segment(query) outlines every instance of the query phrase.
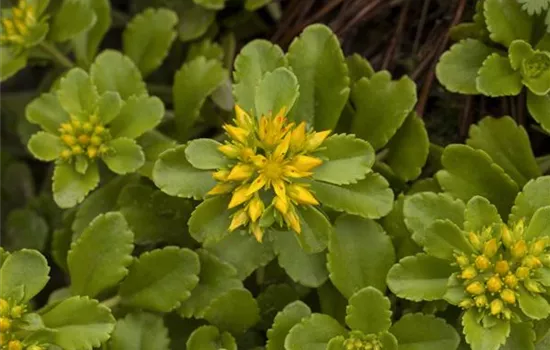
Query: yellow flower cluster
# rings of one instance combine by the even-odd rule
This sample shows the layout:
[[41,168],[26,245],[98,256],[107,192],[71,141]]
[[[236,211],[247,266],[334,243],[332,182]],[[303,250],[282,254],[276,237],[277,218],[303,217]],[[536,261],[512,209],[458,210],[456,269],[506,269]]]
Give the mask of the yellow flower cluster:
[[20,339],[17,339],[18,324],[25,313],[27,309],[22,305],[11,305],[7,300],[0,298],[0,350],[44,350],[44,347],[35,344],[24,347]]
[[20,0],[16,7],[11,8],[12,18],[2,18],[1,22],[2,26],[2,32],[0,36],[0,44],[13,44],[22,45],[25,43],[25,39],[30,33],[30,28],[36,24],[36,15],[35,10],[31,5],[27,5],[26,0]]
[[344,341],[344,350],[381,350],[383,347],[381,343],[376,335],[370,334],[366,336],[358,334],[360,332],[352,332],[352,336]]
[[74,156],[81,155],[85,155],[91,159],[106,153],[109,149],[104,143],[111,138],[108,130],[101,124],[96,116],[92,116],[89,122],[82,122],[72,117],[71,122],[63,123],[59,129],[61,141],[68,147],[61,152],[60,157],[63,159],[67,160]]
[[488,228],[479,234],[470,231],[468,238],[477,253],[469,256],[462,254],[456,255],[456,261],[461,270],[458,277],[464,281],[465,290],[469,297],[461,301],[459,306],[465,309],[476,307],[481,311],[486,309],[491,315],[510,320],[512,313],[510,307],[516,304],[519,287],[523,285],[527,291],[537,294],[545,291],[542,285],[532,278],[538,269],[544,266],[550,266],[550,255],[548,251],[550,244],[548,237],[526,240],[524,236],[524,221],[520,221],[511,229],[505,225],[500,228],[500,237],[496,238],[491,234],[493,227]]
[[[234,125],[224,125],[224,129],[231,140],[219,147],[219,151],[234,162],[231,166],[214,172],[212,177],[219,182],[208,194],[217,195],[233,193],[228,208],[240,208],[233,215],[229,230],[232,231],[246,224],[259,242],[264,234],[259,222],[266,208],[264,200],[270,201],[286,225],[297,233],[301,233],[300,221],[296,211],[296,205],[315,205],[320,204],[309,190],[308,185],[298,180],[311,177],[313,169],[322,164],[322,160],[311,155],[323,142],[331,131],[315,132],[307,131],[304,122],[296,125],[287,121],[284,108],[275,116],[262,116],[259,121],[249,115],[237,105]],[[264,194],[261,190],[267,191],[272,190]]]

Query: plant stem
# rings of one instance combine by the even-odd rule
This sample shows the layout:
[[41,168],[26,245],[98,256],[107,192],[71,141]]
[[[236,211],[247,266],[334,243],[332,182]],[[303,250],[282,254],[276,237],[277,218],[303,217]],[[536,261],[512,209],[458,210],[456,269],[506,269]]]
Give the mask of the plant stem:
[[113,297],[105,300],[101,302],[101,304],[111,309],[112,309],[118,305],[121,300],[121,296],[117,295]]
[[47,42],[43,41],[39,45],[53,60],[62,66],[66,68],[70,68],[74,67],[75,64],[66,56],[53,45]]

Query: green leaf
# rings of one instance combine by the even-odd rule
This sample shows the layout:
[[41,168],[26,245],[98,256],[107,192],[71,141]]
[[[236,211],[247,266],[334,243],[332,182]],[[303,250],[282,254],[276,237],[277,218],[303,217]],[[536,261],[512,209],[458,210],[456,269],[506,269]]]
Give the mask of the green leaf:
[[486,0],[484,3],[484,13],[486,20],[487,29],[490,31],[490,39],[507,47],[515,40],[519,40],[530,41],[533,29],[533,22],[527,13],[522,11],[520,3],[515,0]]
[[514,70],[519,70],[524,60],[529,58],[533,56],[535,52],[529,43],[525,41],[521,40],[516,40],[511,43],[508,52],[509,61],[511,66]]
[[391,317],[392,313],[390,309],[390,300],[386,297],[377,289],[373,287],[366,287],[353,294],[349,299],[349,304],[347,307],[346,323],[350,329],[360,331],[366,334],[375,334],[387,331],[391,325]]
[[45,248],[48,237],[49,230],[48,225],[44,218],[35,211],[33,209],[14,209],[9,212],[5,220],[5,225],[2,237],[2,246],[8,250],[14,251],[26,248],[41,251]]
[[211,190],[216,185],[216,181],[212,178],[212,172],[197,169],[192,166],[187,159],[185,153],[185,144],[161,153],[153,169],[153,179],[157,187],[169,195],[187,198],[201,199],[205,197],[207,192]]
[[256,118],[269,115],[275,115],[285,108],[285,115],[292,109],[299,95],[299,85],[296,76],[288,69],[283,67],[279,67],[270,72],[266,72],[257,86],[255,90],[255,104]]
[[38,159],[44,161],[52,161],[59,157],[61,152],[65,149],[64,145],[59,137],[47,132],[38,132],[31,137],[28,144],[28,148],[31,153]]
[[482,66],[478,72],[476,83],[477,90],[487,96],[493,97],[508,96],[515,96],[519,94],[523,88],[522,77],[520,73],[513,69],[508,58],[502,56],[498,53],[493,53],[484,61]]
[[[323,142],[321,151],[315,153],[315,156],[319,157],[324,161],[321,165],[314,169],[313,178],[317,180],[323,181],[338,185],[357,183],[357,181],[363,179],[371,172],[371,168],[375,160],[375,155],[374,150],[369,143],[360,139],[356,138],[352,135],[342,134],[334,134]],[[346,169],[345,173],[342,169]]]
[[145,156],[145,163],[137,172],[153,181],[153,171],[155,163],[163,152],[173,148],[176,146],[176,141],[155,130],[152,130],[145,133],[135,141],[141,146]]
[[530,221],[525,232],[525,239],[533,239],[539,237],[550,236],[550,206],[540,208],[535,212]]
[[55,202],[62,208],[70,208],[81,202],[85,198],[87,194],[97,186],[99,182],[99,175],[97,165],[96,163],[91,163],[84,175],[77,172],[72,164],[66,163],[58,163],[55,167],[53,177],[53,194]]
[[195,4],[199,5],[205,8],[215,10],[220,10],[224,8],[226,0],[193,0]]
[[456,270],[449,263],[443,260],[423,254],[418,254],[415,256],[411,256],[401,259],[399,263],[393,266],[390,270],[387,277],[387,283],[390,290],[399,297],[409,300],[416,301],[426,300],[426,301],[442,299],[447,290],[447,283],[450,276]]
[[292,327],[300,322],[305,318],[311,315],[311,310],[306,304],[301,301],[296,301],[289,304],[275,316],[272,327],[267,332],[267,339],[266,350],[285,350],[284,343],[285,339]]
[[289,64],[297,78],[300,86],[300,94],[295,106],[290,112],[289,119],[297,122],[305,121],[311,125],[317,130],[334,129],[350,93],[349,86],[350,82],[346,62],[337,37],[330,28],[322,24],[313,24],[305,28],[299,37],[295,38],[289,47],[287,57]]
[[260,320],[260,310],[255,299],[247,289],[233,289],[214,299],[204,311],[204,318],[210,323],[216,326],[222,330],[225,330],[235,334],[243,333],[255,324]]
[[185,140],[189,135],[190,129],[199,117],[201,108],[206,100],[228,77],[228,72],[223,67],[220,61],[213,59],[208,60],[204,57],[198,57],[192,61],[184,63],[179,70],[175,73],[173,91],[174,109],[177,132],[180,139]]
[[421,118],[415,113],[411,113],[407,118],[402,126],[387,144],[388,152],[384,160],[391,168],[396,175],[401,179],[405,181],[410,181],[419,177],[424,166],[428,158],[430,144],[427,131]]
[[125,318],[118,320],[111,336],[109,349],[114,350],[125,350],[129,349],[140,350],[170,350],[169,346],[170,340],[168,336],[168,330],[164,325],[163,319],[159,316],[154,314],[143,312],[134,312],[126,315]]
[[216,11],[210,10],[196,4],[191,0],[184,0],[180,2],[176,2],[176,11],[180,19],[178,27],[178,32],[180,40],[184,42],[190,41],[198,38],[204,35],[215,20]]
[[57,229],[52,232],[51,251],[52,258],[54,262],[66,272],[68,270],[67,263],[67,257],[70,246],[72,241],[73,233],[70,228],[60,228],[62,229]]
[[464,214],[465,219],[464,224],[464,230],[471,232],[480,232],[484,229],[496,223],[502,223],[502,220],[498,212],[497,208],[486,199],[479,196],[474,196],[467,204],[466,210]]
[[518,185],[504,171],[498,164],[494,163],[490,156],[485,152],[481,150],[477,150],[465,145],[454,144],[446,147],[442,159],[442,163],[445,169],[440,171],[436,174],[436,178],[443,189],[456,197],[465,201],[469,200],[474,196],[479,195],[486,198],[498,208],[500,215],[504,217],[508,215],[513,202],[518,192]]
[[463,252],[467,254],[474,254],[474,250],[468,241],[465,233],[459,227],[449,220],[436,220],[424,231],[418,232],[415,236],[416,242],[422,245],[425,251],[432,256],[437,258],[451,261],[454,260],[454,254],[456,251]]
[[518,324],[514,323],[511,324],[511,330],[510,335],[507,340],[505,344],[499,350],[512,350],[516,349],[529,350],[535,350],[535,344],[536,335],[532,324],[528,322],[523,322]]
[[495,51],[480,41],[472,39],[465,39],[454,45],[442,55],[436,67],[436,74],[439,81],[446,89],[452,92],[470,95],[480,94],[476,86],[476,79],[479,71],[487,57]]
[[99,95],[97,90],[89,76],[85,71],[79,68],[73,68],[60,80],[59,87],[57,94],[59,101],[63,109],[79,120],[88,120],[88,116],[94,113],[99,99]]
[[60,124],[69,120],[69,114],[64,110],[55,94],[49,93],[40,94],[40,97],[33,100],[25,107],[25,113],[27,120],[31,123],[40,125],[45,131],[57,135]]
[[380,174],[370,173],[364,179],[359,181],[355,184],[341,186],[315,181],[311,182],[311,188],[318,200],[324,205],[335,210],[374,219],[382,217],[391,211],[393,203],[393,193],[388,183]]
[[386,275],[395,262],[395,253],[391,240],[380,225],[372,220],[348,215],[343,215],[336,220],[335,227],[330,238],[328,254],[328,266],[332,282],[345,297],[349,298],[356,292],[367,286],[372,286],[382,291],[386,290]]
[[460,342],[460,338],[456,330],[442,319],[430,315],[418,314],[408,314],[404,316],[391,327],[390,331],[397,339],[400,350],[438,350],[442,349],[449,350],[453,350],[457,349]]
[[514,206],[508,222],[516,222],[521,219],[525,219],[525,225],[527,226],[537,210],[543,207],[550,206],[550,196],[541,194],[546,194],[550,193],[550,176],[543,176],[528,182],[524,187],[515,200]]
[[[98,102],[97,115],[103,124],[110,124],[112,120],[118,116],[123,106],[122,105],[123,103],[120,96],[117,92],[107,91],[101,95]],[[112,132],[112,126],[110,125],[108,130]]]
[[[260,308],[260,321],[255,327],[260,329],[265,330],[272,326],[274,319],[278,312],[283,310],[284,307],[296,301],[305,293],[309,292],[309,288],[303,288],[298,285],[293,284],[289,283],[277,283],[268,285],[257,295],[256,299]],[[283,270],[277,269],[279,272],[283,273]]]
[[533,118],[539,123],[545,131],[550,132],[550,94],[543,96],[539,96],[535,94],[528,90],[527,95],[527,105],[529,112]]
[[542,295],[529,292],[524,287],[520,286],[520,288],[517,294],[518,296],[518,303],[520,308],[529,318],[537,320],[544,319],[550,315],[550,306],[547,301]]
[[533,56],[523,61],[520,69],[523,79],[523,83],[529,90],[531,92],[539,96],[547,96],[550,92],[550,52],[546,51],[537,51]]
[[138,69],[130,58],[117,51],[111,50],[105,50],[98,55],[91,67],[91,77],[99,92],[101,94],[107,91],[111,91],[118,92],[123,100],[127,100],[130,96],[136,95],[137,96],[148,94],[145,85]]
[[323,285],[317,289],[317,295],[319,299],[320,308],[321,312],[330,316],[338,320],[341,324],[345,323],[346,312],[346,307],[348,304],[348,299],[343,296],[329,280]]
[[24,51],[23,53],[3,47],[0,53],[0,81],[4,81],[8,79],[13,76],[27,65],[27,55]]
[[49,330],[53,331],[51,335],[52,339],[48,342],[67,350],[86,349],[90,350],[94,347],[98,347],[109,338],[110,334],[114,328],[115,320],[110,311],[107,307],[100,304],[95,300],[85,297],[75,296],[64,300],[41,312],[41,317],[44,324]]
[[176,13],[168,9],[162,8],[157,9],[149,8],[137,15],[128,23],[123,33],[122,40],[123,52],[134,61],[144,77],[158,68],[166,57],[177,34],[174,28],[178,22],[178,17]]
[[292,327],[287,337],[286,337],[284,345],[286,350],[310,350],[325,349],[328,342],[333,338],[347,333],[346,329],[331,317],[327,315],[314,313],[309,317],[304,319],[299,323]]
[[102,156],[102,159],[110,170],[120,175],[133,172],[140,168],[145,163],[145,157],[141,148],[134,140],[124,137],[119,137],[107,143],[109,149],[108,153]]
[[46,260],[42,254],[35,250],[23,249],[8,255],[0,264],[0,297],[4,299],[13,299],[18,302],[26,303],[42,290],[48,281],[50,269]]
[[198,284],[199,264],[198,256],[189,249],[170,246],[162,249],[158,249],[142,254],[130,267],[129,274],[120,286],[119,293],[123,305],[159,312],[168,312],[179,306],[181,302],[189,298],[193,289]]
[[370,63],[367,59],[363,57],[356,53],[354,53],[346,58],[346,62],[348,67],[350,79],[351,81],[351,86],[362,78],[364,77],[370,79],[375,73],[375,72]]
[[[541,173],[534,156],[529,139],[528,134],[522,126],[516,124],[512,118],[507,116],[500,118],[486,117],[477,124],[470,127],[469,138],[466,143],[471,147],[485,151],[492,159],[496,163],[522,188],[530,179],[538,177]],[[514,140],[514,147],[509,147],[510,140]]]
[[273,246],[275,252],[278,256],[278,263],[286,272],[293,281],[312,288],[316,288],[323,284],[328,278],[328,273],[326,265],[326,255],[322,252],[309,254],[302,249],[294,231],[273,231],[271,235],[274,241]]
[[222,144],[212,139],[202,138],[204,139],[196,139],[189,142],[185,150],[185,154],[187,159],[192,166],[198,169],[209,170],[223,168],[229,165],[229,161],[218,149]]
[[203,249],[197,251],[200,261],[200,268],[199,281],[197,285],[192,291],[191,296],[183,302],[181,306],[177,311],[182,317],[187,317],[204,318],[205,310],[211,305],[213,301],[217,299],[231,290],[243,288],[242,282],[237,278],[235,269],[229,264],[221,260]]
[[466,340],[471,346],[471,350],[496,350],[501,349],[501,347],[505,342],[510,333],[510,321],[495,319],[495,324],[491,327],[485,327],[477,321],[481,318],[476,309],[469,309],[462,317],[463,332],[464,332]]
[[209,39],[204,39],[198,42],[194,42],[190,44],[186,57],[186,61],[191,61],[199,57],[203,56],[209,59],[223,60],[224,56],[224,51],[222,47],[217,43],[213,42]]
[[300,220],[302,232],[297,237],[303,250],[309,254],[317,253],[322,251],[326,248],[332,227],[326,216],[322,212],[311,206],[310,207],[298,206],[297,214],[298,214]]
[[237,345],[232,335],[227,332],[220,332],[216,327],[209,325],[204,325],[194,330],[189,337],[186,344],[186,349],[191,350],[217,350],[221,349],[232,350],[237,350]]
[[117,211],[97,216],[82,233],[77,241],[72,244],[68,256],[68,267],[71,280],[71,292],[75,295],[86,295],[93,298],[102,292],[117,285],[128,273],[127,267],[132,262],[133,240],[133,233],[129,229],[124,217]]
[[527,12],[532,16],[536,14],[540,14],[543,11],[547,9],[550,4],[549,0],[518,0],[518,2],[522,4],[522,9]]
[[235,97],[235,102],[245,111],[253,115],[258,116],[255,110],[255,102],[256,88],[266,73],[273,71],[277,68],[286,66],[287,62],[283,52],[280,47],[266,40],[261,40],[257,39],[250,42],[242,48],[235,60],[234,65],[234,78],[233,93]]
[[95,13],[85,2],[74,0],[69,0],[63,2],[58,10],[53,17],[50,29],[48,33],[48,38],[54,41],[62,42],[73,38],[78,34],[91,28],[95,23],[97,19]]
[[134,139],[142,135],[146,132],[156,127],[160,122],[164,115],[165,110],[162,102],[158,97],[141,95],[142,96],[131,96],[126,102],[115,119],[109,124],[109,130],[114,138],[125,137]]
[[366,140],[378,151],[391,139],[402,125],[415,106],[417,100],[416,87],[413,81],[406,76],[397,81],[393,81],[390,73],[386,71],[381,71],[373,75],[371,79],[363,78],[358,81],[353,87],[351,94],[351,100],[355,106],[356,112],[352,124],[351,131],[359,137]]
[[268,4],[271,3],[272,0],[245,0],[245,9],[248,11],[255,11]]
[[93,25],[89,30],[80,32],[72,40],[75,55],[80,66],[88,67],[95,56],[96,55],[103,38],[111,26],[111,8],[109,0],[87,0],[85,1],[95,14],[96,20]]
[[188,222],[190,235],[196,240],[207,244],[217,242],[229,234],[229,227],[231,220],[231,215],[233,211],[230,212],[227,208],[229,203],[229,198],[226,196],[216,196],[207,199],[197,206],[193,212]]

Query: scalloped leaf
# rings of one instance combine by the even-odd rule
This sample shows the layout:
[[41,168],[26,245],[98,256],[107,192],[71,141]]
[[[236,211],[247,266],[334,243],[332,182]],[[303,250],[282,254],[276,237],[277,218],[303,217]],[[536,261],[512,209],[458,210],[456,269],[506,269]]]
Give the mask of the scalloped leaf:
[[64,1],[52,17],[52,20],[50,28],[48,32],[48,39],[59,42],[66,41],[73,38],[80,33],[93,27],[97,19],[95,12],[92,9],[86,2],[71,0],[67,1]]
[[538,209],[530,219],[527,228],[525,232],[525,239],[533,239],[537,237],[542,237],[546,236],[550,237],[550,206],[546,206]]
[[72,40],[72,44],[74,48],[74,53],[80,66],[89,67],[98,50],[103,38],[111,26],[111,8],[110,1],[106,0],[87,0],[85,1],[94,13],[96,18],[96,20],[91,28],[76,35]]
[[537,210],[544,207],[550,206],[550,176],[543,176],[528,182],[524,187],[515,200],[509,220],[509,222],[516,222],[521,219],[525,219],[525,225],[527,226]]
[[173,148],[177,145],[176,141],[170,138],[156,130],[150,130],[145,133],[139,138],[136,140],[143,150],[145,157],[145,164],[138,170],[139,174],[148,178],[152,181],[153,179],[153,171],[155,163],[163,152]]
[[529,15],[521,9],[521,4],[516,0],[486,0],[484,3],[484,14],[486,21],[487,29],[490,31],[490,39],[507,47],[515,40],[523,40],[529,42],[531,38],[534,24]]
[[209,170],[223,168],[229,165],[229,159],[224,156],[218,149],[222,144],[212,139],[203,138],[190,141],[185,149],[185,155],[190,164],[197,169],[205,170]]
[[134,236],[122,214],[118,212],[110,212],[96,217],[82,233],[78,239],[71,246],[67,259],[71,283],[70,287],[73,295],[86,295],[93,298],[102,292],[117,285],[128,273],[127,267],[132,263],[133,240]]
[[99,183],[99,174],[97,165],[95,162],[90,164],[84,174],[78,173],[72,164],[66,163],[57,163],[54,169],[52,188],[54,200],[59,207],[64,208],[70,208],[80,203],[87,195],[91,191],[96,188]]
[[33,209],[21,208],[11,210],[5,219],[2,237],[2,243],[3,247],[10,251],[14,251],[26,248],[40,251],[44,251],[49,233],[49,229],[48,224],[44,218]]
[[34,157],[42,161],[52,161],[58,158],[66,146],[64,144],[61,140],[60,137],[47,132],[39,131],[31,136],[28,143],[28,148]]
[[303,250],[309,254],[317,253],[322,251],[326,248],[332,227],[328,219],[324,213],[312,206],[298,206],[297,214],[300,220],[302,231],[297,237]]
[[468,231],[479,232],[488,227],[496,223],[503,223],[496,207],[490,203],[487,199],[480,196],[475,196],[469,201],[468,201],[464,215],[465,218],[464,223],[464,230]]
[[256,116],[258,119],[262,116],[275,115],[284,108],[287,114],[292,109],[299,95],[299,86],[297,78],[292,71],[284,67],[279,67],[270,72],[266,72],[256,87],[254,97]]
[[517,324],[511,324],[511,330],[510,335],[507,340],[505,344],[499,350],[512,350],[516,349],[529,350],[535,350],[535,345],[536,335],[532,323],[528,322],[524,322]]
[[141,95],[139,96],[133,96],[129,97],[117,116],[112,121],[109,126],[109,130],[114,138],[123,137],[134,139],[139,137],[146,132],[155,128],[161,121],[164,115],[165,111],[164,105],[158,97]]
[[274,319],[278,312],[282,311],[284,307],[298,300],[308,289],[296,285],[290,282],[286,283],[277,283],[268,285],[255,297],[260,308],[260,314],[261,320],[255,327],[266,331],[272,326]]
[[535,294],[528,291],[521,285],[517,293],[518,297],[517,299],[520,308],[523,312],[526,315],[530,318],[535,320],[539,320],[547,318],[550,314],[550,306],[547,300],[543,296],[539,294]]
[[547,9],[550,5],[550,0],[518,0],[518,2],[522,4],[522,9],[526,11],[532,16],[536,14],[540,14],[542,11]]
[[141,148],[134,140],[126,137],[120,137],[107,143],[110,152],[102,156],[102,159],[110,170],[117,174],[122,175],[133,172],[140,168],[145,163],[145,157]]
[[404,316],[391,327],[390,331],[397,339],[400,350],[438,350],[442,349],[449,350],[454,350],[458,348],[460,342],[460,338],[456,330],[442,319],[430,315],[418,314],[408,314]]
[[346,324],[353,330],[357,330],[367,334],[375,334],[387,331],[390,327],[392,323],[391,318],[392,313],[390,309],[391,305],[390,300],[379,290],[373,287],[366,287],[353,294],[349,299],[349,304],[346,309]]
[[184,0],[171,3],[172,7],[177,13],[180,19],[178,26],[178,33],[180,41],[187,42],[197,39],[204,35],[215,21],[215,17],[217,12],[203,7],[194,3],[192,0]]
[[13,299],[18,302],[26,303],[30,300],[44,288],[49,279],[49,273],[50,269],[44,256],[35,250],[24,249],[8,254],[1,250],[2,260],[0,264],[0,297],[4,299]]
[[[90,77],[87,72],[80,68],[72,68],[66,75],[61,78],[57,92],[57,96],[60,104],[66,112],[70,113],[72,117],[82,121],[88,121],[88,116],[93,113],[94,113],[100,96]],[[57,125],[58,129],[61,125]]]
[[292,327],[286,338],[284,343],[285,349],[290,350],[319,349],[325,349],[329,341],[333,338],[340,335],[344,335],[348,332],[346,329],[330,316],[322,314],[314,313],[309,317],[304,319],[299,323]]
[[123,319],[119,319],[116,324],[110,339],[110,344],[109,349],[114,350],[125,350],[129,349],[140,350],[169,350],[170,340],[168,336],[168,330],[164,325],[163,319],[159,315],[138,311],[126,315]]
[[5,81],[13,76],[27,65],[27,61],[28,57],[26,53],[21,53],[14,50],[3,47],[0,53],[0,80],[1,82]]
[[527,95],[527,105],[529,112],[533,118],[538,122],[545,131],[550,132],[550,94],[543,96],[539,96],[535,94],[528,90]]
[[212,301],[208,307],[204,310],[204,316],[205,320],[223,330],[229,331],[234,334],[241,334],[257,323],[260,319],[260,310],[256,301],[248,289],[242,289],[232,289]]
[[346,63],[348,67],[351,85],[351,86],[359,80],[364,77],[370,79],[375,73],[375,72],[370,63],[367,59],[356,53],[354,53],[346,58]]
[[463,252],[467,254],[474,254],[475,252],[473,248],[467,239],[465,232],[460,229],[456,224],[448,220],[436,220],[424,231],[419,232],[415,235],[415,239],[418,243],[423,245],[425,251],[432,256],[438,258],[446,260],[454,261],[454,255],[456,251]]
[[494,324],[491,328],[486,328],[478,321],[481,317],[475,309],[470,309],[463,315],[462,320],[463,330],[466,340],[471,346],[472,350],[498,350],[505,342],[510,333],[510,322],[497,319],[494,320]]
[[510,61],[507,57],[502,56],[498,53],[493,53],[485,59],[476,79],[476,84],[477,90],[487,96],[493,97],[510,96],[515,96],[519,94],[523,87],[522,77],[520,73],[512,68]]
[[219,241],[229,234],[229,228],[231,220],[231,215],[233,214],[234,210],[227,209],[230,200],[229,196],[215,196],[205,200],[195,208],[188,222],[189,232],[194,239],[207,245],[212,244]]
[[311,315],[311,311],[308,305],[299,300],[289,304],[275,316],[272,327],[267,332],[267,337],[266,350],[285,350],[284,343],[286,337],[293,326],[301,322],[305,318]]
[[39,125],[44,130],[52,134],[57,134],[61,123],[68,121],[71,118],[62,106],[56,94],[50,93],[43,93],[25,106],[25,114],[26,118],[30,123]]
[[186,343],[186,349],[191,350],[217,350],[221,349],[232,350],[237,350],[237,345],[232,335],[227,332],[220,332],[217,327],[209,325],[205,325],[197,328],[190,335]]

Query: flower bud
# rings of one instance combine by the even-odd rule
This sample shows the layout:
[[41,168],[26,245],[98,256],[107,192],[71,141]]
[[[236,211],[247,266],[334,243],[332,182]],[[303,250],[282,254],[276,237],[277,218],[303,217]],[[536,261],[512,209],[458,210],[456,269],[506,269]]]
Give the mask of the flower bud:
[[72,155],[72,154],[71,150],[67,149],[66,149],[62,151],[60,155],[61,158],[66,160],[70,158]]
[[244,181],[250,178],[254,173],[254,167],[250,165],[241,163],[237,163],[231,170],[227,178],[227,180],[232,181]]
[[510,309],[506,308],[505,307],[502,311],[502,313],[504,317],[506,320],[510,320],[512,315],[512,313]]
[[67,134],[65,134],[61,136],[61,139],[66,145],[71,146],[75,145],[77,141],[75,137],[71,135]]
[[527,245],[525,241],[526,240],[520,240],[514,244],[511,249],[511,253],[514,258],[517,259],[523,258],[527,252]]
[[87,154],[90,159],[91,157],[91,159],[96,157],[98,153],[98,151],[96,147],[88,147],[87,150]]
[[541,261],[545,266],[549,267],[550,265],[550,254],[545,254],[540,257]]
[[40,346],[36,345],[32,345],[30,346],[29,346],[25,349],[28,350],[45,350]]
[[507,261],[505,260],[499,260],[501,261],[497,261],[495,265],[495,272],[501,275],[502,276],[506,275],[509,271],[509,265]]
[[507,226],[503,226],[501,230],[501,239],[506,248],[513,246],[514,240]]
[[4,316],[9,314],[10,307],[8,301],[2,298],[0,298],[0,316]]
[[69,123],[62,123],[60,129],[61,132],[72,133],[74,132],[73,126]]
[[515,304],[516,300],[515,292],[509,289],[504,289],[500,294],[500,298],[504,301],[509,304]]
[[499,299],[496,299],[492,301],[490,305],[490,310],[491,314],[496,316],[496,315],[500,314],[503,310],[504,306],[503,302]]
[[229,231],[233,231],[239,227],[245,225],[248,221],[249,219],[246,210],[242,209],[235,213],[233,217],[229,227]]
[[471,294],[476,295],[484,294],[485,288],[481,282],[477,281],[470,284],[466,287],[466,291]]
[[474,232],[470,232],[468,236],[469,240],[473,247],[477,250],[481,250],[482,246],[482,243],[478,235],[477,236]]
[[496,253],[498,249],[498,245],[496,239],[494,238],[492,239],[491,239],[484,244],[484,248],[483,253],[486,257],[490,258],[494,256]]
[[499,276],[497,275],[490,277],[488,281],[487,282],[487,288],[491,293],[495,293],[499,291],[502,287],[502,282]]
[[458,255],[460,256],[456,256],[456,260],[457,264],[461,267],[464,267],[468,265],[469,263],[469,259],[464,255]]
[[219,170],[213,173],[212,176],[215,180],[222,182],[227,181],[227,178],[229,174],[229,170],[223,169],[221,170]]
[[256,195],[250,202],[248,208],[248,214],[252,222],[256,222],[259,219],[262,214],[264,210],[264,204],[262,200],[260,199],[258,195]]
[[516,269],[516,277],[520,280],[522,280],[528,277],[530,273],[530,269],[526,267],[520,267]]
[[487,257],[483,255],[480,255],[476,258],[475,263],[476,267],[480,270],[483,271],[487,269],[491,266],[491,263]]
[[475,268],[473,266],[469,266],[463,270],[460,276],[463,279],[468,280],[472,279],[477,276],[477,272]]
[[536,293],[543,293],[544,291],[543,287],[537,282],[533,280],[529,279],[526,279],[524,283],[526,289],[531,292]]
[[98,125],[94,128],[94,134],[98,135],[102,134],[105,130],[104,126]]
[[511,274],[509,274],[504,278],[504,282],[509,288],[514,289],[517,287],[518,283],[518,279],[515,275]]
[[529,255],[525,257],[522,262],[522,265],[527,267],[531,269],[536,268],[538,268],[542,266],[542,262],[536,257],[532,255]]
[[514,232],[518,238],[523,237],[524,229],[524,219],[522,219],[518,221],[514,227]]
[[73,154],[74,155],[78,155],[82,154],[83,150],[81,146],[77,145],[74,146],[73,145],[71,149]]
[[531,245],[531,254],[535,255],[536,256],[540,255],[546,248],[548,243],[548,241],[545,236],[545,238],[537,240],[536,242]]
[[9,330],[11,326],[11,321],[9,318],[5,317],[0,317],[0,330],[1,332],[5,332]]
[[16,306],[14,306],[11,310],[11,317],[16,319],[21,317],[23,313],[24,310],[22,306],[18,305]]
[[218,150],[228,157],[229,158],[236,158],[239,156],[240,152],[239,148],[236,146],[232,144],[226,144],[218,147]]
[[88,133],[92,131],[93,127],[93,125],[89,122],[85,122],[82,127],[83,130]]
[[79,143],[83,145],[87,145],[90,141],[90,137],[89,136],[85,134],[80,134],[78,138]]
[[476,307],[481,308],[483,308],[487,306],[488,304],[488,300],[486,296],[484,295],[480,295],[475,297],[475,303]]
[[95,146],[97,146],[101,145],[102,141],[102,140],[99,136],[95,135],[93,135],[90,139],[90,143]]
[[8,343],[8,350],[22,350],[23,347],[22,346],[21,342],[18,340],[13,340]]
[[457,305],[460,307],[464,309],[468,309],[474,306],[474,301],[471,299],[464,299]]
[[82,127],[82,123],[79,120],[73,119],[71,122],[72,125],[74,130],[80,129]]

